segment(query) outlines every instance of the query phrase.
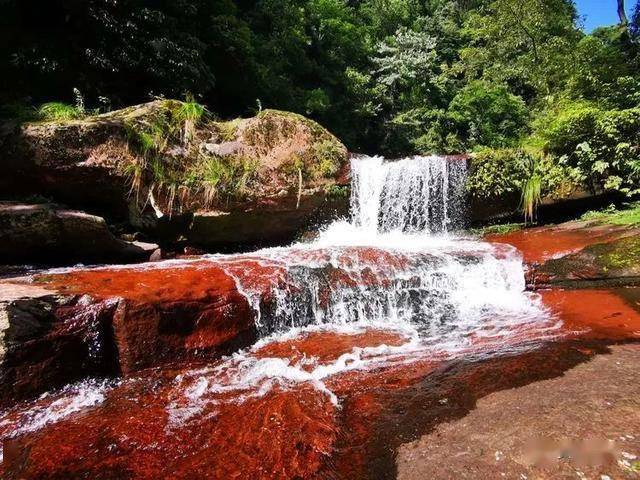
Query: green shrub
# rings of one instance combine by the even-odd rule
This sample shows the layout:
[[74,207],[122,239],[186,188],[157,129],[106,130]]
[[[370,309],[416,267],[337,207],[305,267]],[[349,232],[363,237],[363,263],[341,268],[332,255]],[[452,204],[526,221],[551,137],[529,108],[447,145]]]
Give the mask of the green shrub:
[[629,196],[640,194],[640,122],[640,108],[604,110],[592,105],[581,103],[576,103],[564,108],[553,120],[549,121],[546,129],[541,132],[541,136],[546,139],[545,150],[559,158],[560,163],[579,170],[586,186],[593,190],[618,191]]
[[463,139],[467,145],[472,146],[479,145],[493,147],[503,147],[512,145],[524,132],[528,117],[527,107],[521,98],[510,93],[506,87],[481,81],[474,81],[467,85],[454,97],[449,106],[448,114],[457,126],[459,137]]
[[84,110],[76,106],[60,102],[52,102],[43,104],[39,107],[38,112],[40,119],[46,121],[61,121],[77,119],[81,118],[85,116]]
[[470,194],[477,198],[489,199],[509,194],[519,194],[521,199],[521,207],[526,220],[533,219],[536,207],[542,196],[552,196],[563,197],[572,192],[580,182],[580,176],[576,169],[568,167],[557,162],[555,158],[537,151],[526,150],[522,148],[510,149],[483,149],[474,154],[471,171],[467,180],[467,187]]
[[19,102],[14,102],[0,106],[0,119],[12,120],[20,123],[34,121],[42,119],[37,108]]

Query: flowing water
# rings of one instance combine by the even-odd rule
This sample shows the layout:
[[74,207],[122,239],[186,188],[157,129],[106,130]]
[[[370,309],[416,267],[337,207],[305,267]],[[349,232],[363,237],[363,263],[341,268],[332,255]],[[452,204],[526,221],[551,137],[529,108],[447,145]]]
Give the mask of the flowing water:
[[[526,293],[521,254],[511,246],[490,244],[455,233],[464,227],[466,162],[435,156],[388,161],[376,156],[352,159],[351,218],[334,221],[312,242],[236,255],[212,255],[193,261],[163,262],[138,268],[201,268],[203,263],[216,265],[234,280],[238,291],[247,298],[253,312],[259,341],[253,346],[206,365],[183,369],[177,373],[165,372],[151,384],[149,379],[124,380],[110,384],[86,382],[66,389],[45,401],[39,400],[25,410],[6,412],[0,420],[0,431],[14,438],[65,418],[88,406],[98,407],[104,399],[123,391],[138,404],[165,417],[152,450],[164,456],[163,441],[175,441],[181,428],[203,428],[203,422],[222,422],[229,408],[259,409],[254,403],[278,392],[295,392],[301,398],[314,398],[316,414],[332,416],[342,405],[349,372],[363,372],[407,366],[418,361],[424,370],[426,364],[466,355],[475,356],[519,351],[556,334],[557,323],[534,295]],[[327,454],[336,433],[314,424],[309,427],[319,439],[312,450]],[[114,400],[95,423],[115,414]],[[155,419],[143,425],[152,430]],[[155,396],[148,398],[150,388]]]
[[[465,336],[482,331],[497,332],[510,325],[539,319],[542,312],[534,298],[524,292],[525,284],[520,253],[509,245],[495,245],[459,236],[455,232],[465,225],[465,193],[466,162],[434,156],[387,161],[379,157],[363,157],[352,160],[351,219],[333,222],[311,243],[264,250],[252,254],[232,256],[213,256],[233,277],[254,308],[261,335],[266,336],[305,326],[342,326],[353,324],[393,327],[416,333],[422,342],[438,342],[454,348],[464,344]],[[255,271],[245,270],[248,258],[265,267],[265,278],[257,280]],[[267,283],[275,301],[267,303],[261,301]]]

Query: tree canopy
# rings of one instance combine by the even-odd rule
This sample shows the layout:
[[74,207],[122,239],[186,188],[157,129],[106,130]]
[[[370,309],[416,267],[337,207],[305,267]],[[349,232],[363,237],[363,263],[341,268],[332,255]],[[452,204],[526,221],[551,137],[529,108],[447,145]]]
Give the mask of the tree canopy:
[[[262,107],[285,109],[311,116],[332,130],[353,150],[393,154],[467,151],[480,148],[517,148],[535,145],[547,152],[545,135],[552,117],[558,119],[560,105],[572,112],[581,107],[607,112],[638,108],[640,97],[640,8],[637,4],[629,22],[584,34],[573,0],[52,0],[39,5],[19,0],[2,1],[0,56],[1,104],[40,103],[56,100],[74,102],[74,88],[88,107],[104,109],[145,101],[152,96],[181,97],[190,93],[221,117],[249,114]],[[637,138],[624,138],[632,152],[637,152]]]

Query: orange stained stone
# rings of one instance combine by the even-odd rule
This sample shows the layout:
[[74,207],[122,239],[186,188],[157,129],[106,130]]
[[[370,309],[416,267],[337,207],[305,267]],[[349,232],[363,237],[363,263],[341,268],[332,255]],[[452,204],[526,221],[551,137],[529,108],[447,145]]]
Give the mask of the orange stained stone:
[[573,334],[596,339],[620,340],[640,338],[640,310],[638,302],[640,298],[640,288],[621,288],[612,290],[585,289],[575,290],[545,290],[540,293],[545,304],[563,321],[564,329]]
[[573,253],[593,244],[609,242],[622,237],[628,231],[624,227],[608,226],[596,226],[592,227],[580,226],[572,228],[555,226],[524,229],[505,234],[493,234],[485,236],[485,240],[492,242],[510,244],[522,252],[523,258],[526,263],[542,262],[557,256]]

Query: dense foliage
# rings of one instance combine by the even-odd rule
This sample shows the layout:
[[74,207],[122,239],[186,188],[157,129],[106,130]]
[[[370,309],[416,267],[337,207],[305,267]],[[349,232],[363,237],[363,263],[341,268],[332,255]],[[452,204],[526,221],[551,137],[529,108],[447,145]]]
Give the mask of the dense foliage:
[[640,180],[640,7],[636,6],[630,22],[583,33],[573,0],[82,0],[52,0],[34,7],[29,1],[3,0],[0,24],[0,101],[15,115],[15,105],[65,101],[76,106],[70,109],[59,103],[49,103],[40,115],[72,118],[85,108],[104,109],[148,100],[150,96],[183,97],[188,91],[222,117],[252,113],[264,107],[288,110],[311,116],[333,131],[353,150],[393,154],[439,152],[454,153],[479,149],[480,166],[470,181],[474,194],[484,196],[510,190],[552,193],[570,183],[595,190],[616,190],[630,196],[637,194]]

